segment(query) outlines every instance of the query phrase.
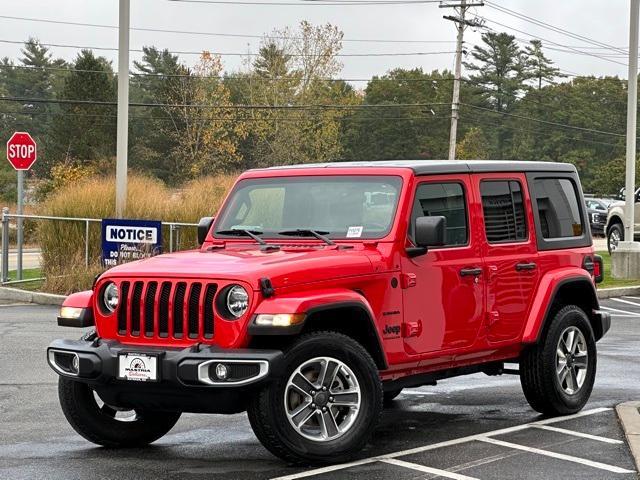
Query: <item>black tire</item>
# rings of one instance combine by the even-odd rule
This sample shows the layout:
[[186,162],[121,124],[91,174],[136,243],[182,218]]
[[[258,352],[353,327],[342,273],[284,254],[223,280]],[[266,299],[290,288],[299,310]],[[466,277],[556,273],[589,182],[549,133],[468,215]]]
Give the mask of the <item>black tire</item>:
[[[555,312],[548,326],[542,334],[537,344],[526,349],[523,353],[520,360],[520,380],[526,399],[533,409],[541,413],[552,416],[573,414],[581,410],[589,399],[595,379],[597,362],[596,357],[596,345],[592,328],[584,311],[575,305],[568,305]],[[582,334],[586,344],[587,359],[585,363],[587,367],[581,387],[571,394],[567,393],[556,373],[559,343],[562,335],[572,327]]]
[[[285,351],[283,366],[281,375],[251,399],[247,411],[249,420],[253,430],[259,440],[270,452],[288,462],[296,464],[318,464],[337,463],[345,461],[361,450],[368,440],[378,421],[382,410],[383,400],[382,386],[377,367],[370,355],[358,342],[342,334],[334,332],[314,332],[302,336]],[[319,441],[310,439],[297,432],[289,421],[285,408],[285,396],[288,380],[298,368],[307,362],[318,357],[329,357],[344,363],[352,372],[360,386],[360,407],[351,425],[343,435],[331,440]]]
[[[617,247],[617,244],[615,240],[615,236],[619,238],[618,242],[620,241],[624,241],[624,229],[622,223],[615,223],[610,226],[607,232],[607,248],[610,255]],[[612,240],[612,234],[614,237]]]
[[384,392],[384,397],[383,395],[385,405],[392,403],[394,399],[398,397],[402,391],[402,388],[401,388],[393,390],[387,391]]
[[164,436],[176,424],[181,414],[177,412],[154,412],[150,411],[136,412],[136,418],[131,421],[122,421],[114,418],[115,410],[107,405],[101,409],[95,399],[93,390],[87,385],[64,377],[59,377],[59,399],[65,417],[74,430],[90,442],[110,448],[139,447],[147,445]]

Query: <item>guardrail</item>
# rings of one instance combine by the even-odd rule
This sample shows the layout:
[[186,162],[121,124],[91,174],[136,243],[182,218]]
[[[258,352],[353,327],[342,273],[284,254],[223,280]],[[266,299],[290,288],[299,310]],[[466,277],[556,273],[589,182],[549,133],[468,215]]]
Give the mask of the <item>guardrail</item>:
[[[18,225],[18,229],[22,228],[23,220],[71,221],[85,223],[85,229],[84,239],[85,247],[85,266],[88,267],[90,259],[89,254],[90,243],[89,239],[90,223],[101,223],[103,219],[89,218],[66,217],[20,214],[12,214],[6,206],[2,210],[2,215],[0,219],[1,242],[0,263],[0,284],[4,285],[22,283],[44,279],[42,278],[23,280],[23,246],[20,241],[17,245],[16,280],[10,281],[8,276],[9,268],[9,225],[10,221],[15,220]],[[174,239],[179,239],[179,229],[186,227],[197,227],[196,223],[172,222],[161,222],[163,226],[169,226],[169,252],[174,252]]]

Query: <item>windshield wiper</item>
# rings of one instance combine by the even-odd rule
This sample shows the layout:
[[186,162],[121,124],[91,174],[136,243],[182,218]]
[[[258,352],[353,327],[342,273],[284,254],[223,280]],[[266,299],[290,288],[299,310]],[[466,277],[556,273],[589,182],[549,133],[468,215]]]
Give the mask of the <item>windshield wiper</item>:
[[251,238],[257,242],[264,249],[279,249],[279,246],[269,244],[264,240],[258,236],[264,233],[258,230],[242,229],[229,229],[215,232],[217,234],[224,235],[247,236]]
[[278,232],[279,235],[288,236],[296,236],[305,237],[312,236],[324,242],[328,245],[335,245],[335,243],[324,235],[327,235],[331,232],[308,229],[292,229]]

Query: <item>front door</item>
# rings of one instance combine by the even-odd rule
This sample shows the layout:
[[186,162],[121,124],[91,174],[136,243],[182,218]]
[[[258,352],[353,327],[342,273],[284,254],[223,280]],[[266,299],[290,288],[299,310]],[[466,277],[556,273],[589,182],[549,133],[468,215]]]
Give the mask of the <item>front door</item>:
[[416,185],[408,237],[411,243],[416,218],[420,216],[445,216],[447,221],[445,246],[439,247],[430,247],[426,254],[413,258],[402,256],[402,274],[405,350],[408,355],[418,355],[467,347],[475,341],[482,323],[484,286],[479,242],[473,226],[478,220],[479,206],[469,186],[470,176],[463,174],[429,177]]
[[481,199],[483,231],[485,237],[482,242],[482,254],[485,263],[486,285],[487,336],[490,344],[517,339],[523,328],[539,276],[538,258],[530,204],[525,175],[521,174],[484,174],[473,176],[475,190]]

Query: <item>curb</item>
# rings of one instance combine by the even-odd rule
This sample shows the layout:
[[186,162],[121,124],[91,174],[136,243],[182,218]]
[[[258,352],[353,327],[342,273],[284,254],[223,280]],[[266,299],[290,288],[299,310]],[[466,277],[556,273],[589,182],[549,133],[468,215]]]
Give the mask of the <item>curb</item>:
[[6,300],[27,303],[31,303],[43,305],[52,305],[61,306],[66,296],[38,292],[34,292],[8,287],[0,287],[0,300]]
[[636,295],[640,295],[640,286],[629,286],[627,287],[620,287],[601,289],[597,289],[597,297],[600,299],[606,299],[619,296]]
[[640,401],[633,401],[620,404],[616,406],[616,411],[623,428],[631,453],[634,458],[636,465],[636,467],[640,472]]

